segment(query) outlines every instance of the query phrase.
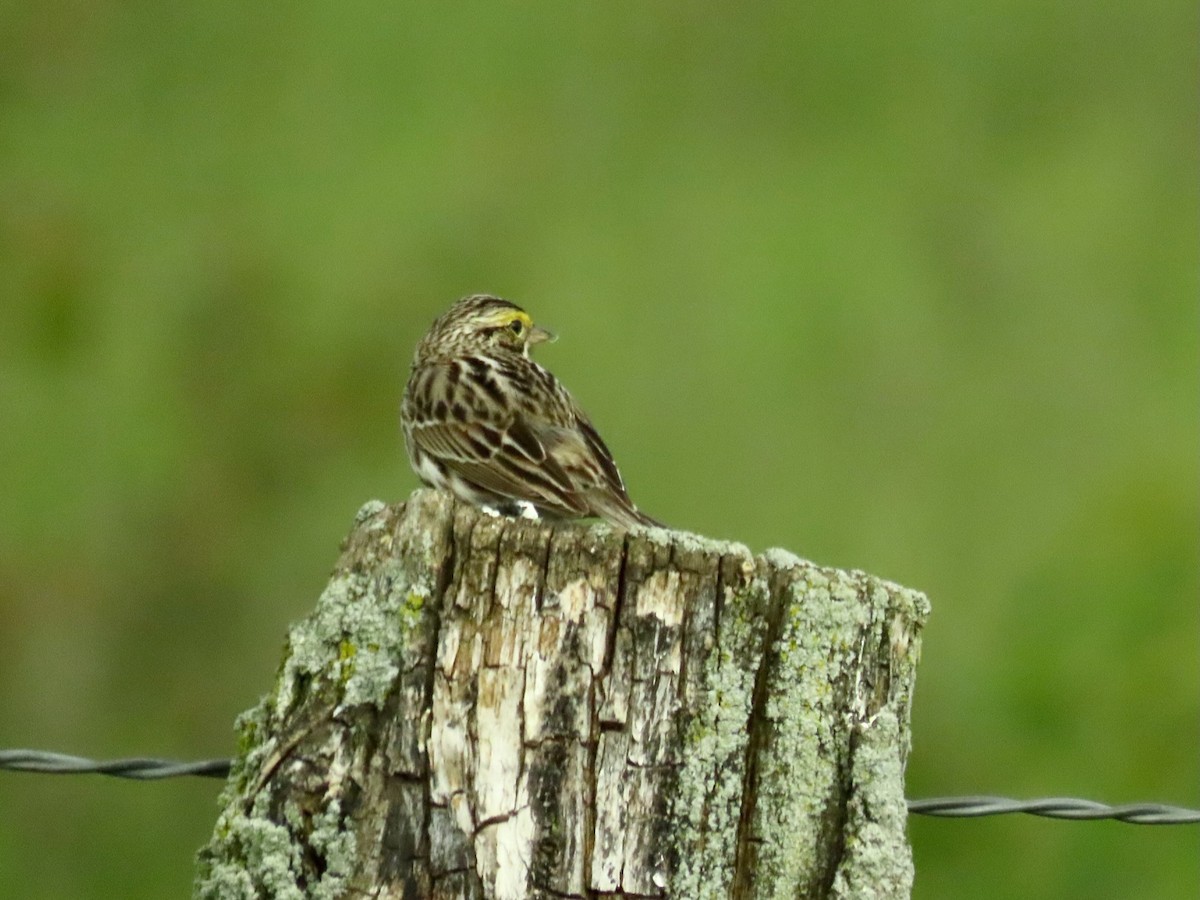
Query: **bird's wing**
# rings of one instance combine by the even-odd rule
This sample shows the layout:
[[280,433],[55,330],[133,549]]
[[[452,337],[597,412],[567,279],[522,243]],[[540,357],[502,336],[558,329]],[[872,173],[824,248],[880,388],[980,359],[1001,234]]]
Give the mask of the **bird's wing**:
[[539,437],[549,456],[569,477],[575,490],[584,493],[599,489],[603,490],[608,488],[605,472],[589,443],[576,427],[543,426],[539,431]]
[[507,498],[526,501],[563,516],[578,516],[586,513],[586,506],[578,495],[571,479],[524,421],[516,417],[506,421],[468,417],[465,421],[441,422],[414,422],[410,428],[411,439],[417,448],[434,457],[456,474],[486,491]]
[[626,489],[621,476],[611,453],[598,433],[583,413],[577,412],[577,425],[580,433],[600,467],[605,481],[610,489],[619,495],[626,496]]
[[595,515],[623,525],[655,523],[638,511],[629,497],[612,455],[597,431],[566,389],[551,374],[536,366],[537,378],[532,379],[527,395],[537,400],[525,407],[536,433],[551,459],[555,460],[570,479],[588,515]]

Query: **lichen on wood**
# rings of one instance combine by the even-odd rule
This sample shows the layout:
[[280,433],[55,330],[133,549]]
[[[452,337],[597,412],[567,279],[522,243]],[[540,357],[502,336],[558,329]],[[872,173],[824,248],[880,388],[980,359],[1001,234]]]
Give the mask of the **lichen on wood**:
[[211,841],[200,853],[197,897],[356,897],[435,898],[908,896],[913,871],[904,829],[903,772],[920,629],[929,608],[923,595],[871,576],[819,567],[778,550],[755,556],[743,546],[661,529],[618,530],[602,524],[533,522],[490,517],[434,491],[418,491],[405,504],[364,506],[314,612],[291,630],[275,689],[240,720],[241,746]]

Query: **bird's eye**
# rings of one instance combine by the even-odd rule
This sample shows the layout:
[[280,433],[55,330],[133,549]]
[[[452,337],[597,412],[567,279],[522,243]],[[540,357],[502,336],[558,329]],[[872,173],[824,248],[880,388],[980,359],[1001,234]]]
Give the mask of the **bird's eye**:
[[512,321],[509,327],[515,335],[521,335],[524,329],[524,325],[522,321],[518,319]]

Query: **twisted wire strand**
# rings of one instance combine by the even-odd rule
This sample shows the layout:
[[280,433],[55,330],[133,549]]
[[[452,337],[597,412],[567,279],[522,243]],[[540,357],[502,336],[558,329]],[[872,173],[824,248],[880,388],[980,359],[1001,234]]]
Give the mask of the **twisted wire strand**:
[[1152,803],[1138,803],[1119,805],[1108,805],[1093,801],[1075,798],[1039,798],[1023,801],[991,796],[966,796],[907,800],[909,813],[929,816],[963,818],[1023,813],[1050,818],[1073,820],[1087,820],[1110,819],[1135,824],[1200,824],[1200,811],[1176,806]]
[[16,771],[58,774],[76,774],[91,773],[138,780],[151,780],[191,775],[203,777],[225,778],[229,775],[232,759],[216,759],[184,762],[152,758],[130,758],[102,761],[53,752],[24,749],[0,750],[0,768]]
[[[1138,803],[1113,806],[1079,798],[1040,798],[1023,801],[993,796],[965,796],[906,800],[910,814],[952,818],[968,818],[1022,813],[1066,820],[1090,820],[1109,819],[1135,824],[1159,825],[1200,823],[1200,810],[1153,803]],[[187,776],[225,779],[230,771],[232,759],[215,759],[185,762],[153,758],[130,758],[102,761],[64,754],[25,749],[0,750],[0,769],[25,772],[59,774],[100,774],[127,779],[150,780]]]

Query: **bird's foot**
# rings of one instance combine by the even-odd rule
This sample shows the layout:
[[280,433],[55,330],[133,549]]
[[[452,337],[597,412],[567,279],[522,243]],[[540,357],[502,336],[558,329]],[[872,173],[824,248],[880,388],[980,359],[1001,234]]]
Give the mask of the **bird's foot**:
[[536,521],[540,519],[537,511],[533,504],[527,501],[516,501],[514,505],[519,509],[518,517],[529,520]]
[[484,504],[479,507],[484,514],[494,518],[502,517],[519,518],[535,521],[540,519],[536,507],[528,501],[510,501],[498,507]]

